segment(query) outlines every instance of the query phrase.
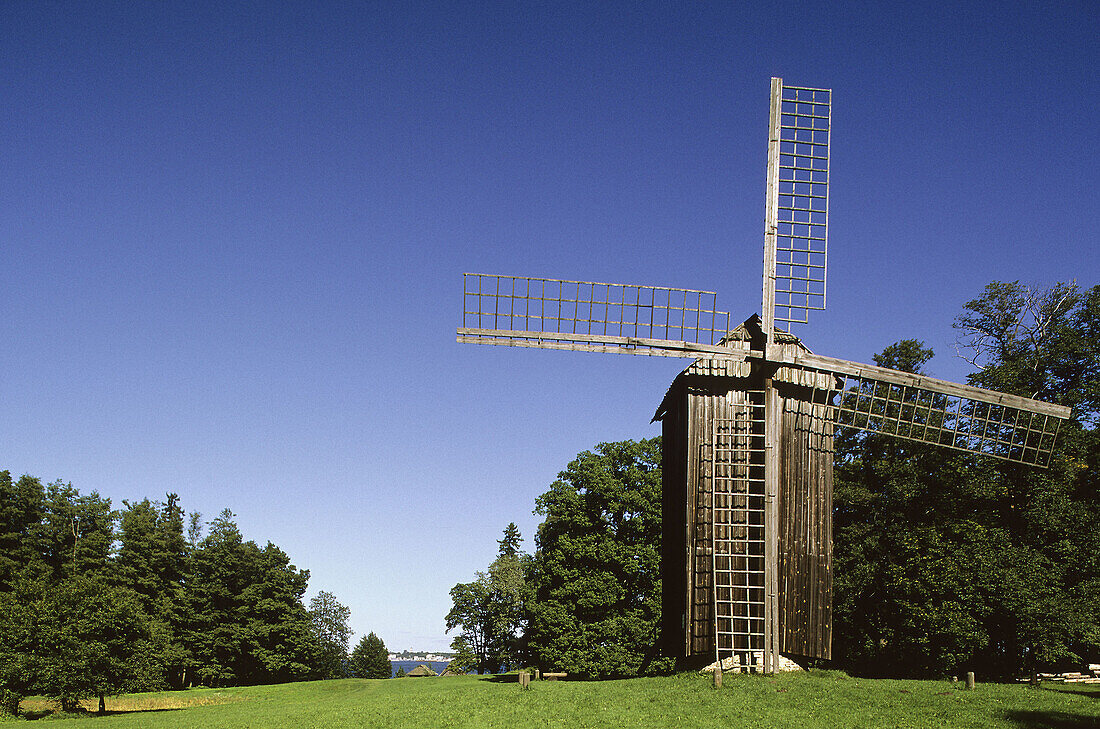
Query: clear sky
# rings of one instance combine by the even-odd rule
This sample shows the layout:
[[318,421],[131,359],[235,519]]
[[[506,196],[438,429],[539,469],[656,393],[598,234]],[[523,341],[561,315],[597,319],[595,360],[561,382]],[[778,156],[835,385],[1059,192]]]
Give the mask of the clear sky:
[[310,594],[326,589],[351,608],[355,632],[376,631],[391,649],[444,649],[448,590],[491,562],[503,527],[515,520],[531,547],[534,502],[575,454],[600,442],[658,435],[649,418],[684,360],[458,345],[463,270],[707,289],[739,320],[759,311],[769,78],[834,89],[829,308],[796,331],[815,352],[863,361],[899,338],[920,338],[937,351],[931,374],[961,380],[969,370],[953,353],[953,319],[991,280],[1100,283],[1100,106],[1100,12],[1095,2],[1021,3],[549,3],[11,2],[0,6],[0,466],[120,500],[179,494],[184,507],[210,517],[232,508],[247,539],[275,542],[312,575]]

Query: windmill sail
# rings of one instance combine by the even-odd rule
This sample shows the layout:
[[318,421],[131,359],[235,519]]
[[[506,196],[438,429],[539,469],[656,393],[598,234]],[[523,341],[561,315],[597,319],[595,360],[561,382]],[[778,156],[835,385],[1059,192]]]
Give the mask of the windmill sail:
[[465,273],[462,326],[458,330],[457,342],[691,358],[705,353],[708,358],[744,360],[745,354],[722,342],[729,332],[730,314],[716,310],[715,292],[646,286],[471,273]]
[[782,85],[782,79],[772,78],[765,233],[763,312],[766,333],[774,326],[789,333],[791,323],[807,323],[809,310],[824,310],[826,302],[829,160],[832,90]]
[[806,353],[798,357],[799,368],[782,367],[775,380],[810,388],[810,400],[826,405],[826,417],[837,425],[1041,467],[1048,465],[1061,423],[1071,415],[1069,408],[1032,399],[880,367]]

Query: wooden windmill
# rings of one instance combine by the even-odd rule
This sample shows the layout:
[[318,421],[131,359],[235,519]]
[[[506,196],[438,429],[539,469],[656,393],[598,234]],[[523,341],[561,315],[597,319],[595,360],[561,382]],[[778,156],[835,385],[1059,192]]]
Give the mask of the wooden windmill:
[[789,332],[791,324],[808,322],[808,312],[825,308],[826,284],[831,90],[789,86],[772,78],[765,225],[762,314],[732,328],[729,314],[717,310],[715,292],[484,274],[464,274],[464,306],[458,342],[690,358],[696,360],[674,380],[656,414],[663,427],[663,654],[681,659],[729,657],[769,673],[777,669],[780,655],[830,658],[832,628],[832,447],[834,427],[842,426],[1038,466],[1047,466],[1061,421],[1069,417],[1069,408],[918,375],[814,354]]

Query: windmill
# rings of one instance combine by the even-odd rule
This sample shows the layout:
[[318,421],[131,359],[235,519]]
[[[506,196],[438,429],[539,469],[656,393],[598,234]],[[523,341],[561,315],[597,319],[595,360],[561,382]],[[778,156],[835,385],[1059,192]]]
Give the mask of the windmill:
[[815,658],[830,658],[832,606],[832,433],[840,426],[1041,467],[1048,465],[1060,423],[1071,414],[1066,407],[900,371],[814,354],[790,331],[793,324],[808,324],[808,311],[825,309],[826,287],[831,90],[791,86],[771,79],[762,302],[762,314],[731,328],[730,314],[718,310],[716,293],[697,290],[471,273],[464,274],[462,323],[456,340],[468,343],[688,358],[696,360],[673,381],[654,419],[663,422],[662,646],[664,654],[681,659],[731,658],[747,668],[774,673],[783,654]]

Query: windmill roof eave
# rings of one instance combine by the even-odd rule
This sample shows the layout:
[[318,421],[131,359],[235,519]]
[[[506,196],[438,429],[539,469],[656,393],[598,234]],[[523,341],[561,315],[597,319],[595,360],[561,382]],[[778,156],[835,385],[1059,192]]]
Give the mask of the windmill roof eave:
[[[700,357],[678,374],[670,384],[650,422],[660,422],[668,412],[673,391],[683,378],[694,375],[699,376],[729,377],[748,376],[748,369],[752,364],[746,360],[742,362],[709,359],[705,357]],[[719,343],[739,349],[753,350],[753,341],[757,344],[756,348],[761,349],[763,337],[760,316],[755,314],[722,337]],[[787,332],[775,329],[773,334],[775,342],[779,344],[794,344],[808,353],[813,353],[799,338]]]

